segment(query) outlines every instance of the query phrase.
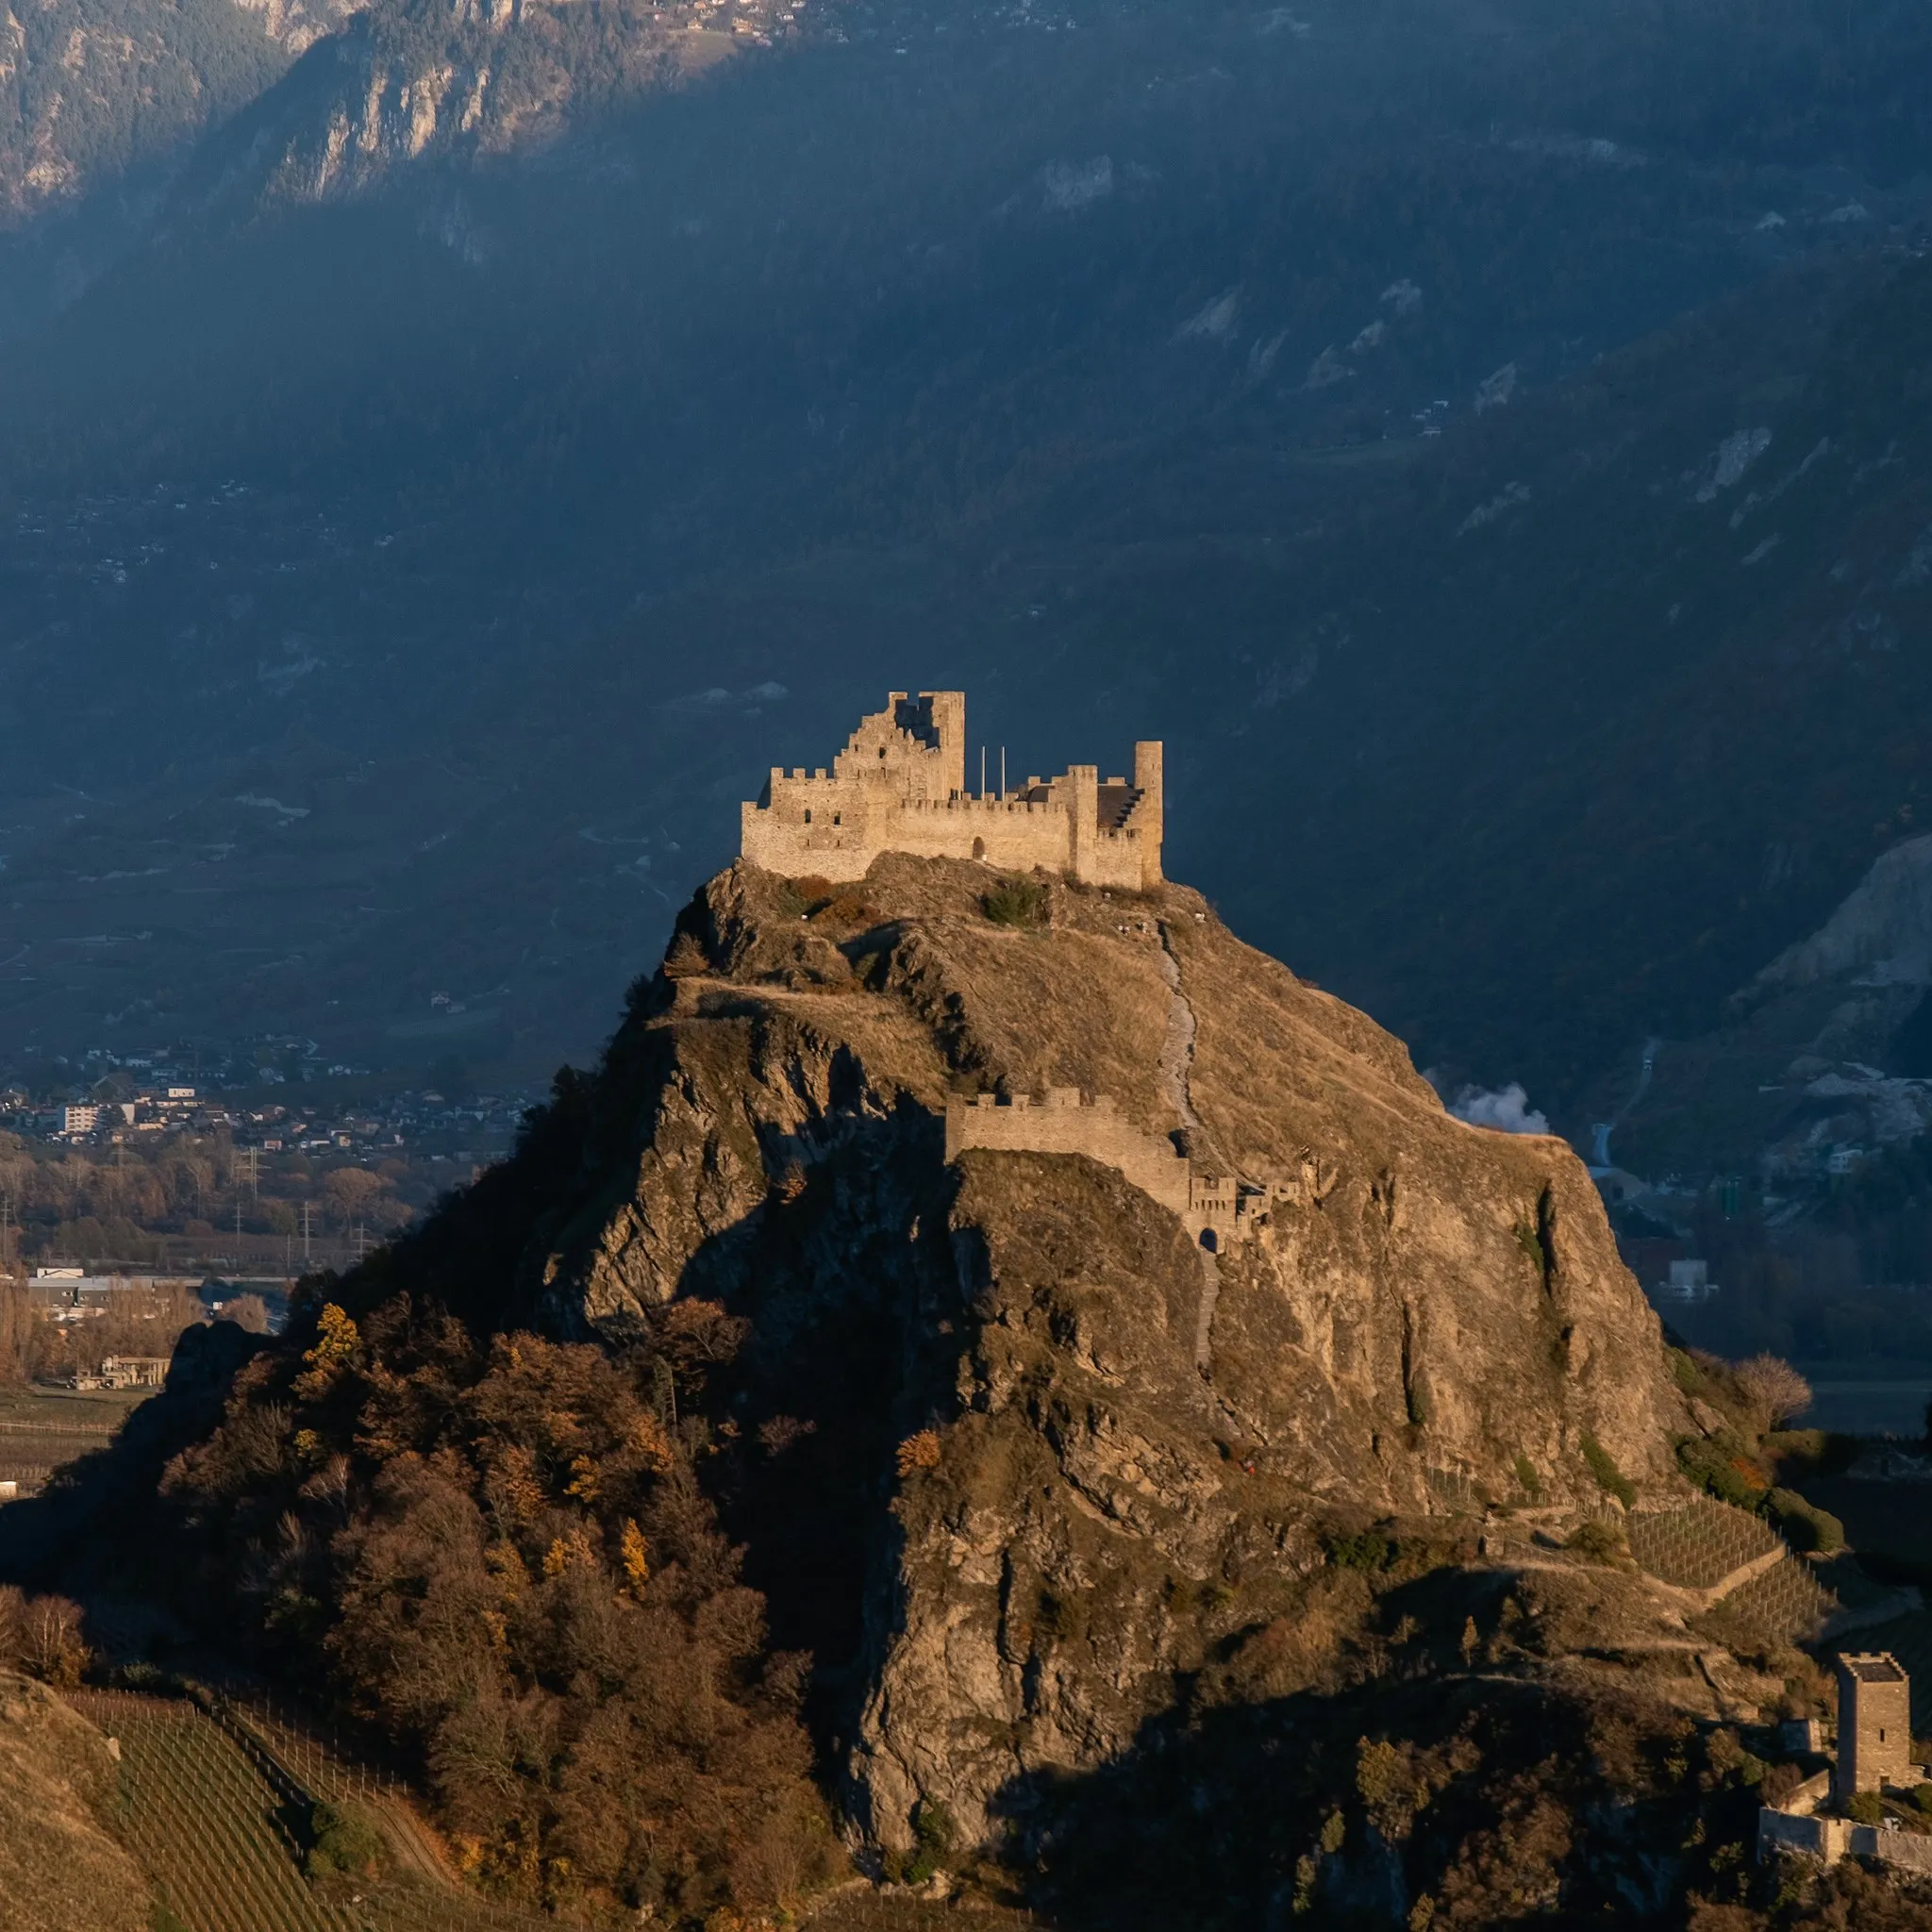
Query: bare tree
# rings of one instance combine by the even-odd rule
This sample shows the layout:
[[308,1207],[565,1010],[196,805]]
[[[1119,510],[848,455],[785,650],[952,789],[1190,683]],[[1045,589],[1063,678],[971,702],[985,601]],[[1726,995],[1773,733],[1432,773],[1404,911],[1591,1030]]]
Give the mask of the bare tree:
[[249,1333],[267,1334],[270,1326],[268,1307],[262,1297],[254,1293],[242,1293],[224,1303],[221,1312],[221,1319],[231,1322]]
[[22,1665],[32,1674],[55,1686],[71,1687],[79,1682],[90,1657],[82,1633],[83,1615],[79,1606],[67,1599],[51,1595],[27,1599],[21,1620],[20,1653]]
[[1759,1354],[1738,1364],[1734,1372],[1737,1384],[1766,1427],[1780,1426],[1808,1407],[1813,1393],[1807,1381],[1788,1362],[1768,1354]]

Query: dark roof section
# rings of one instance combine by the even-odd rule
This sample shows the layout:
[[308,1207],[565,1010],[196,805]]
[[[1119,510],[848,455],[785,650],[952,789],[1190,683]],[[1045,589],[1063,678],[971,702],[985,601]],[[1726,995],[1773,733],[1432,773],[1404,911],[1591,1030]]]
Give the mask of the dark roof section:
[[1907,1674],[1890,1653],[1842,1656],[1839,1660],[1841,1669],[1859,1682],[1878,1683],[1907,1682]]

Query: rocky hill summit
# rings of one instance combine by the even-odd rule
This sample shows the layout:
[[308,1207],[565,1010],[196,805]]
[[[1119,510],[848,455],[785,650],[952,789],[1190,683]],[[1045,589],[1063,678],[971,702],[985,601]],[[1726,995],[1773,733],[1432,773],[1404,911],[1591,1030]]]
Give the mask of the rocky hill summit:
[[1601,1916],[1746,1898],[1757,1794],[1806,1774],[1768,1760],[1779,1717],[1817,1715],[1824,1680],[1800,1650],[1852,1587],[1824,1565],[1839,1527],[1779,1490],[1775,1520],[1692,1497],[1816,1453],[1724,1366],[1668,1349],[1568,1145],[1456,1121],[1389,1034],[1234,937],[1198,892],[1159,880],[1137,891],[887,850],[842,886],[735,863],[694,895],[593,1074],[562,1073],[511,1156],[348,1275],[309,1279],[278,1338],[203,1329],[115,1449],[0,1521],[0,1575],[49,1578],[89,1603],[151,1593],[187,1643],[316,1696],[420,1781],[457,1865],[484,1886],[586,1922],[771,1923],[859,1869],[902,1884],[951,1870],[974,1895],[1042,1907],[1073,1932],[1158,1924],[1249,1924],[1315,1908],[1374,1924],[1491,1926],[1534,1902]]
[[[1198,1636],[1177,1605],[1237,1581],[1262,1591],[1319,1561],[1318,1518],[1465,1511],[1479,1498],[1599,1507],[1607,1474],[1649,1486],[1673,1482],[1672,1433],[1691,1427],[1667,1369],[1657,1320],[1619,1260],[1594,1190],[1564,1142],[1475,1130],[1450,1117],[1390,1035],[1234,938],[1197,892],[1169,884],[1143,894],[998,879],[980,865],[885,855],[858,885],[833,891],[736,865],[703,889],[681,918],[663,972],[640,991],[597,1085],[581,1198],[551,1209],[524,1252],[525,1292],[556,1328],[622,1345],[685,1304],[719,1305],[747,1324],[737,1404],[746,1422],[844,1438],[864,1415],[874,1458],[897,1443],[896,1525],[867,1553],[862,1709],[849,1763],[859,1807],[878,1839],[904,1841],[920,1801],[938,1799],[976,1837],[999,1790],[1030,1771],[1108,1757],[1165,1701]],[[1103,1157],[971,1148],[947,1166],[941,1118],[960,1095],[1030,1096],[1057,1089],[1109,1098],[1123,1124],[1180,1148],[1194,1171],[1260,1205],[1216,1253]]]

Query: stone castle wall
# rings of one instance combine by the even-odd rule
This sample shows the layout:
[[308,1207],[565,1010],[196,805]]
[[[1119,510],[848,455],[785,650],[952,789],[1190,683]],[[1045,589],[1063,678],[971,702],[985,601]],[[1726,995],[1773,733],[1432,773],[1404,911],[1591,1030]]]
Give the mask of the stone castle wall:
[[1140,1129],[1119,1113],[1111,1098],[1101,1094],[1089,1104],[1075,1089],[1053,1088],[1038,1102],[1022,1095],[1005,1101],[990,1093],[949,1100],[946,1120],[946,1159],[950,1161],[968,1149],[1085,1156],[1114,1169],[1181,1220],[1192,1235],[1210,1250],[1258,1236],[1277,1204],[1300,1197],[1297,1184],[1278,1181],[1263,1188],[1245,1185],[1232,1175],[1193,1174],[1188,1161],[1165,1139]]
[[976,794],[965,791],[965,723],[963,692],[923,692],[915,699],[894,692],[883,711],[864,717],[829,771],[773,768],[760,798],[741,807],[741,854],[748,860],[780,875],[844,882],[861,878],[880,852],[977,860],[1003,871],[1048,870],[1101,886],[1138,891],[1158,883],[1164,812],[1161,745],[1152,741],[1136,744],[1134,778],[1100,779],[1097,767],[1075,765],[1051,782],[1031,777],[1018,791]]
[[969,1149],[1086,1156],[1112,1168],[1184,1220],[1190,1208],[1190,1165],[1167,1141],[1141,1130],[1119,1113],[1106,1095],[1084,1104],[1076,1089],[1054,1088],[1037,1105],[1023,1095],[1004,1103],[988,1093],[970,1101],[956,1096],[947,1105],[945,1157],[949,1162]]
[[1770,1807],[1759,1808],[1757,1856],[1762,1863],[1780,1854],[1792,1854],[1815,1859],[1827,1868],[1848,1855],[1873,1859],[1915,1874],[1932,1874],[1932,1839],[1904,1831],[1890,1831],[1824,1815],[1798,1815]]

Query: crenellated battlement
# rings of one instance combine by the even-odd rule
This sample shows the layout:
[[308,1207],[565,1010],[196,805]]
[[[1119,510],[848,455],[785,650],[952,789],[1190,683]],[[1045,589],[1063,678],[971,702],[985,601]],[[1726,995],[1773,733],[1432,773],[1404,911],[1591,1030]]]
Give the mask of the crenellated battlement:
[[1098,885],[1142,891],[1159,882],[1164,816],[1162,748],[1158,741],[1136,743],[1133,777],[1100,778],[1098,766],[1075,765],[1055,780],[1031,777],[1017,791],[972,793],[965,790],[965,711],[962,692],[891,693],[884,710],[863,718],[830,768],[773,768],[759,798],[741,807],[741,855],[766,870],[793,877],[817,875],[838,883],[860,878],[881,852],[975,860],[1003,871],[1048,870]]

